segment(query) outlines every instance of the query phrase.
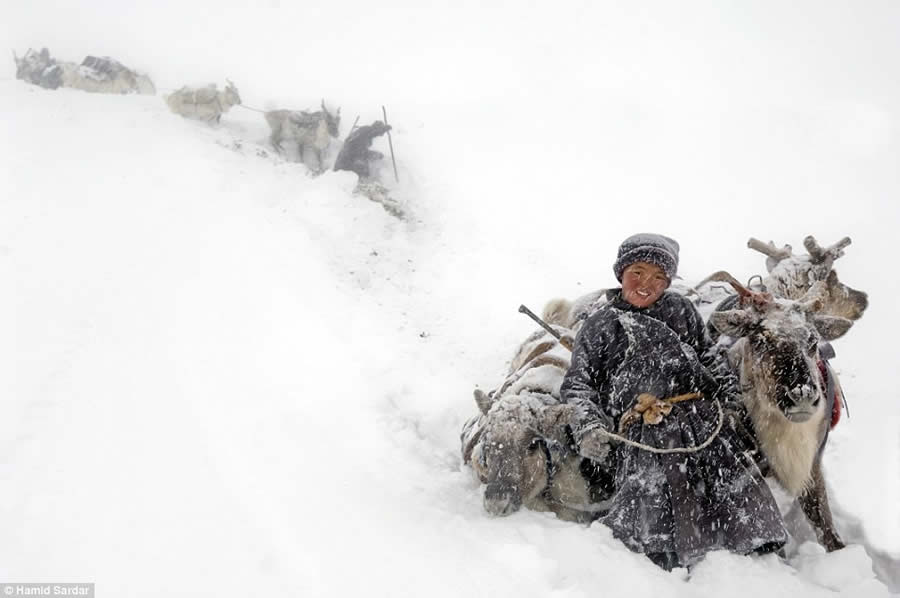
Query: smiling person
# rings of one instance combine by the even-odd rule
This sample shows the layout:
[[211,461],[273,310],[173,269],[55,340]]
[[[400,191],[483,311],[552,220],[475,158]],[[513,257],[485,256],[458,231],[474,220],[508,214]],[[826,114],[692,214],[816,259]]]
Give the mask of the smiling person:
[[[665,569],[693,565],[711,550],[724,549],[743,554],[776,551],[787,538],[777,506],[752,457],[753,443],[743,427],[747,414],[739,399],[735,379],[711,343],[699,312],[687,298],[668,289],[678,268],[679,246],[675,240],[659,234],[642,233],[630,237],[621,244],[612,269],[622,286],[607,292],[607,301],[586,320],[575,341],[571,365],[561,387],[561,399],[577,408],[572,432],[580,453],[597,468],[615,472],[615,488],[609,511],[600,519],[621,541]],[[646,401],[648,395],[660,399],[694,396],[661,409],[660,421],[634,413],[640,396]],[[639,446],[613,441],[607,432],[619,434]]]

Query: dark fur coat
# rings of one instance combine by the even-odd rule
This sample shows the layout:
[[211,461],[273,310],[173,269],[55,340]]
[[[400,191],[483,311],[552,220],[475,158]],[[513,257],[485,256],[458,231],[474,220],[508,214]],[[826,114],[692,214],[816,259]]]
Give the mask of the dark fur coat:
[[657,454],[616,442],[611,461],[615,469],[616,489],[610,512],[600,520],[634,552],[672,554],[680,565],[691,565],[711,550],[725,549],[742,554],[779,547],[787,538],[779,510],[752,457],[753,444],[740,425],[745,415],[732,375],[713,350],[700,315],[688,299],[668,291],[652,306],[642,309],[627,304],[617,288],[609,293],[609,301],[587,320],[577,336],[571,366],[561,387],[562,400],[577,407],[576,438],[580,428],[598,421],[614,432],[623,413],[633,406],[638,395],[647,392],[661,399],[699,390],[704,398],[675,404],[671,412],[658,426],[636,422],[622,432],[628,439],[658,448],[693,447],[702,444],[715,430],[719,418],[716,400],[724,407],[725,423],[711,445],[695,453]]

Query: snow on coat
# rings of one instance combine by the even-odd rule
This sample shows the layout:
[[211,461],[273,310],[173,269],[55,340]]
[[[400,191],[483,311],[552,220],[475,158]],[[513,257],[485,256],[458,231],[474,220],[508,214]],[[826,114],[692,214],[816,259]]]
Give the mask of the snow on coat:
[[741,554],[785,543],[787,536],[779,510],[735,422],[746,416],[726,367],[718,368],[700,315],[688,299],[668,291],[650,307],[639,310],[622,299],[619,288],[608,292],[607,302],[585,322],[577,337],[570,367],[561,389],[562,400],[576,407],[576,429],[598,421],[613,429],[641,392],[663,398],[699,391],[704,398],[677,404],[658,426],[637,422],[622,432],[629,440],[660,448],[695,447],[714,434],[719,417],[714,398],[725,408],[727,422],[709,447],[693,453],[658,454],[619,443],[615,444],[616,494],[608,514],[601,521],[632,550],[644,553],[673,552],[682,566],[694,563],[710,550],[725,549]]

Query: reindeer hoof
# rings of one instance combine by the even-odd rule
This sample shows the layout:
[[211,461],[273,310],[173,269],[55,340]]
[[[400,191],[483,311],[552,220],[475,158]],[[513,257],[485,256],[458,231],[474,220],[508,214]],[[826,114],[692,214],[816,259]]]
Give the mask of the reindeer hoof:
[[845,548],[846,546],[841,539],[836,536],[834,536],[825,539],[823,543],[827,553],[834,552],[841,549]]

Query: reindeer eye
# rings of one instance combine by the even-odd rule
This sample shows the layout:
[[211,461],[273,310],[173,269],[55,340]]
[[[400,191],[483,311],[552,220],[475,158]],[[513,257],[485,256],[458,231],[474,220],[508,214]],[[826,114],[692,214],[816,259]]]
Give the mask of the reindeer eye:
[[808,351],[810,355],[815,355],[818,350],[818,340],[815,336],[811,336],[808,342]]

